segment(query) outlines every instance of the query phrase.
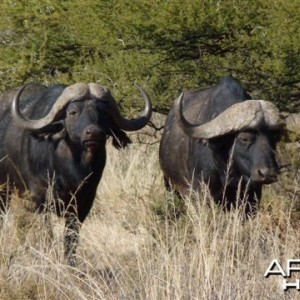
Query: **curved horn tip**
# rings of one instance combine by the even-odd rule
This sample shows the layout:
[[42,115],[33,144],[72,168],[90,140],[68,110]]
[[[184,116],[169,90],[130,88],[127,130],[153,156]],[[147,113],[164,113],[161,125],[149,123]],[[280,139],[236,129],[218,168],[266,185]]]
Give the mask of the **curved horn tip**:
[[143,110],[140,114],[136,119],[127,119],[121,116],[120,112],[115,102],[114,104],[113,104],[111,108],[112,108],[112,115],[117,125],[122,129],[126,131],[136,131],[146,126],[150,119],[152,114],[152,103],[148,95],[147,94],[144,89],[135,82],[134,85],[137,89],[138,88],[142,95],[143,96],[145,105]]
[[147,93],[140,85],[135,82],[134,81],[134,85],[138,90],[139,88],[139,90],[144,98],[144,99],[146,106],[145,110],[149,111],[150,112],[150,116],[151,116],[152,110],[152,103],[150,99],[150,98]]
[[178,95],[180,96],[176,98],[175,103],[175,107],[179,107],[179,109],[182,108],[182,104],[184,96],[184,91],[182,91],[180,95]]
[[20,111],[19,104],[21,95],[25,89],[29,84],[22,85],[24,86],[19,87],[14,96],[12,100],[11,106],[11,110],[12,116],[15,121],[19,126],[24,128],[26,129],[30,129],[33,127],[35,127],[32,121],[29,120],[22,116],[21,112]]
[[22,127],[31,130],[35,130],[40,129],[50,124],[54,120],[57,115],[69,102],[77,100],[81,100],[89,94],[89,89],[87,85],[83,83],[77,83],[70,86],[65,87],[61,94],[56,101],[47,115],[39,119],[35,120],[31,120],[24,116],[22,114],[19,107],[20,95],[27,85],[21,87],[14,97],[12,101],[12,105],[11,107],[12,111],[12,115],[17,124]]
[[184,91],[182,91],[175,101],[175,107],[176,115],[178,122],[180,126],[186,134],[190,135],[190,129],[194,126],[184,117],[183,112],[183,107]]
[[181,106],[182,108],[182,104],[184,96],[184,91],[182,91],[178,98],[178,102]]

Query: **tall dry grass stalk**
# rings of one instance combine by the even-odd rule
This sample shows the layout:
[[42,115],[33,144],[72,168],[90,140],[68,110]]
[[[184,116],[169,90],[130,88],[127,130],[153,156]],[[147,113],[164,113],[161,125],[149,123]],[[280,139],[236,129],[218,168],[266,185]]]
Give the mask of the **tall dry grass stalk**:
[[[213,204],[205,186],[201,194],[188,197],[183,204],[171,193],[165,191],[158,161],[158,144],[150,146],[133,145],[128,150],[118,152],[109,146],[107,165],[92,212],[82,227],[78,252],[78,269],[71,268],[64,264],[62,244],[63,221],[52,215],[52,220],[54,236],[52,242],[47,238],[47,230],[44,225],[44,217],[29,212],[23,208],[29,200],[14,197],[11,210],[4,216],[3,227],[0,233],[0,299],[174,299],[297,299],[300,295],[297,291],[283,292],[281,286],[281,278],[272,276],[267,279],[263,276],[272,259],[278,259],[283,262],[291,258],[299,258],[300,233],[293,219],[293,201],[269,187],[265,188],[264,201],[255,219],[243,222],[238,209],[226,214]],[[184,205],[183,214],[172,214],[172,210],[178,209],[178,205]]]

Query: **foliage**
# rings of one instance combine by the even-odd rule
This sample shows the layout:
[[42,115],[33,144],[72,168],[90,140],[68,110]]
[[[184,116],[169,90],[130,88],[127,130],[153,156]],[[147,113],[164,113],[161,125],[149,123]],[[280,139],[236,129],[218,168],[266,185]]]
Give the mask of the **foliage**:
[[152,98],[157,111],[166,112],[175,97],[184,89],[215,84],[220,78],[230,74],[239,79],[246,88],[257,98],[271,99],[277,103],[282,110],[297,110],[300,93],[300,34],[298,27],[300,20],[300,2],[296,0],[251,0],[247,1],[235,0],[176,0],[170,1],[146,0],[87,0],[83,2],[79,0],[3,0],[0,4],[0,66],[1,90],[29,81],[72,83],[76,81],[93,81],[100,82],[112,88],[118,99],[124,99],[127,106],[135,106],[132,96],[137,93],[131,84],[136,81],[143,85]]

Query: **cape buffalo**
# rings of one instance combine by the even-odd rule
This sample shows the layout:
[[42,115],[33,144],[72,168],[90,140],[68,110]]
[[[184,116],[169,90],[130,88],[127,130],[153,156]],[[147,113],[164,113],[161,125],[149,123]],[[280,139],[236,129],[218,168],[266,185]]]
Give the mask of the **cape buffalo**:
[[131,120],[126,119],[121,115],[116,102],[108,88],[95,83],[79,83],[69,86],[59,84],[48,87],[38,84],[29,84],[5,93],[0,100],[0,184],[6,184],[6,190],[1,189],[1,210],[7,209],[9,202],[9,191],[13,185],[21,192],[29,190],[38,210],[43,211],[46,206],[46,194],[49,178],[53,179],[54,208],[57,214],[65,217],[65,231],[64,238],[65,256],[71,265],[75,266],[75,254],[80,226],[87,216],[93,203],[106,161],[106,140],[110,135],[113,140],[113,144],[117,149],[123,148],[131,142],[129,138],[123,130],[128,131],[138,130],[145,126],[151,117],[152,110],[151,101],[143,89],[136,85],[144,98],[145,108],[138,118]]
[[183,93],[177,98],[167,117],[160,147],[160,163],[167,187],[172,186],[180,195],[188,195],[190,188],[199,192],[202,182],[207,183],[214,201],[226,209],[236,206],[241,199],[246,198],[245,209],[246,216],[255,213],[261,195],[262,185],[277,181],[278,171],[278,166],[275,159],[275,148],[280,136],[282,126],[279,113],[275,105],[270,102],[261,100],[251,100],[250,96],[241,86],[238,82],[231,77],[225,77],[218,85],[205,89],[190,90]]

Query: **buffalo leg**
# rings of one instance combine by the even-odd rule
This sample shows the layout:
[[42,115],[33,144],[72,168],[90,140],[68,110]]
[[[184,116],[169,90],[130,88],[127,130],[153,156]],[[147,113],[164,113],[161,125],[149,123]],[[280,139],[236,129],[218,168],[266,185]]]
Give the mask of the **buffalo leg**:
[[45,195],[38,189],[34,190],[35,186],[31,186],[29,190],[34,191],[34,193],[32,197],[32,202],[35,204],[34,209],[41,214],[41,219],[42,225],[46,230],[46,241],[47,245],[51,245],[54,236],[53,231],[51,217],[51,201],[48,200],[47,195],[45,198]]
[[79,220],[78,221],[78,216],[74,213],[66,213],[65,219],[66,218],[64,237],[64,249],[65,257],[67,261],[70,266],[75,267],[76,265],[76,249],[78,244],[79,236],[79,231],[81,224]]
[[4,192],[0,192],[0,211],[1,215],[5,214],[8,208],[9,196],[9,195],[5,190]]
[[165,187],[167,191],[171,191],[172,189],[172,187],[169,180],[165,177],[164,176],[164,181]]
[[1,222],[0,226],[2,226],[3,220],[3,218],[7,211],[9,207],[10,197],[11,196],[10,193],[9,184],[7,181],[7,184],[0,186],[0,224]]
[[47,245],[51,245],[53,241],[54,238],[53,229],[51,217],[51,212],[47,211],[43,215],[43,222],[46,229],[47,234],[46,235],[46,241]]
[[245,211],[245,217],[248,218],[254,218],[256,216],[259,204],[259,200],[258,196],[254,193],[252,193],[254,192],[250,193],[248,200],[246,204]]

